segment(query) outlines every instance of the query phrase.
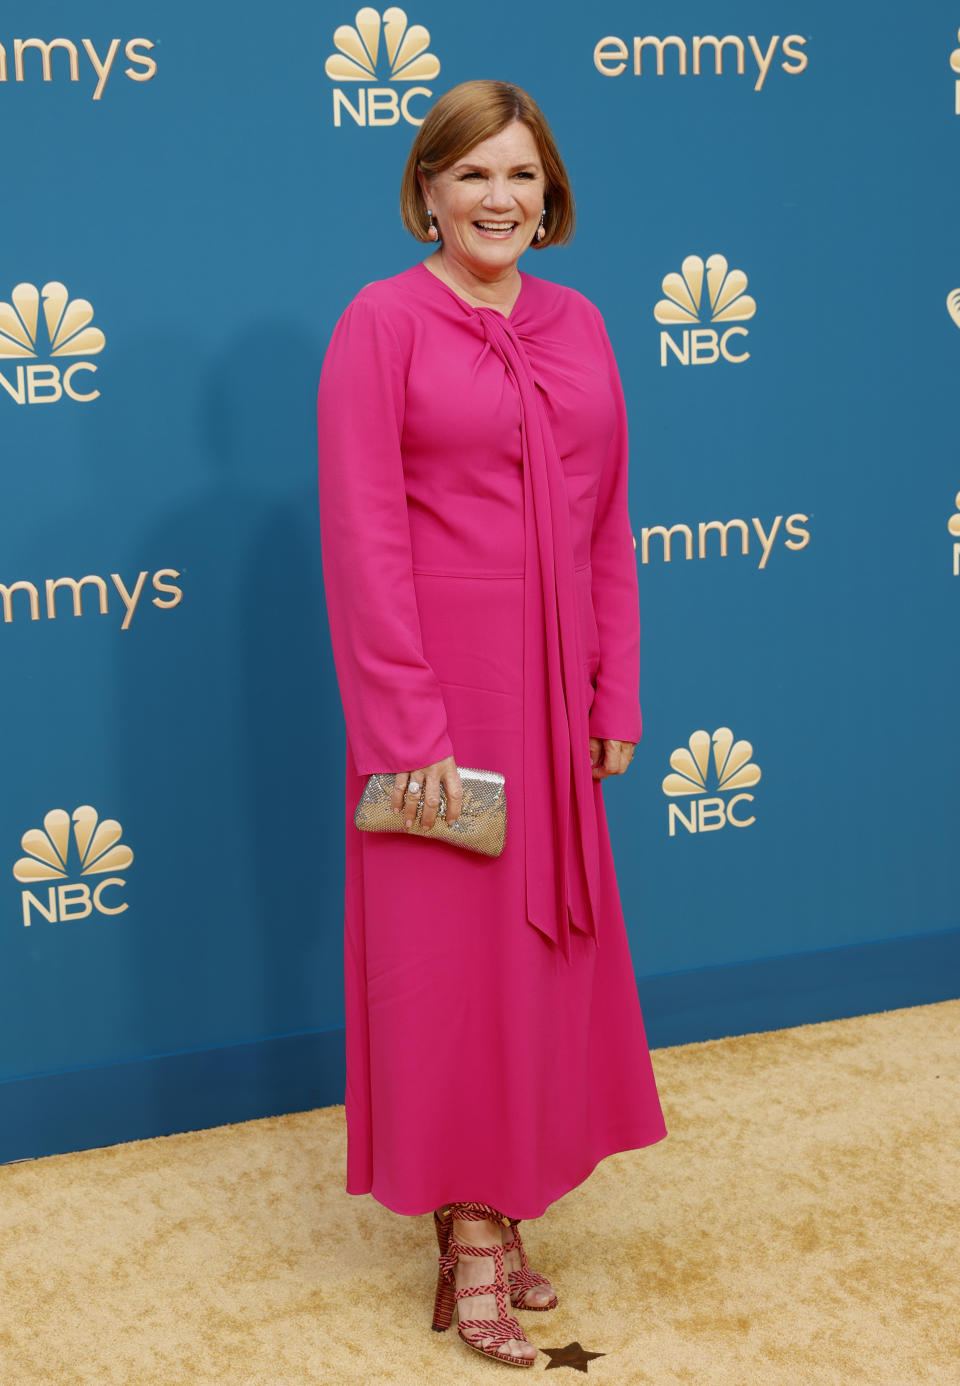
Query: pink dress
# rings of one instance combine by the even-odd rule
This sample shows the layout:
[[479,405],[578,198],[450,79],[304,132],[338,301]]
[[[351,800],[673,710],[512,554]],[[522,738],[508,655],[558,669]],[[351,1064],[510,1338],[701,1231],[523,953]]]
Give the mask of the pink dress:
[[[339,318],[326,353],[318,394],[319,486],[323,571],[333,653],[346,721],[345,924],[347,1192],[369,1193],[398,1214],[422,1214],[450,1200],[480,1200],[518,1218],[532,1218],[585,1179],[602,1157],[657,1142],[666,1132],[647,1045],[609,842],[602,788],[590,773],[588,737],[640,740],[637,563],[627,503],[627,417],[618,372],[600,311],[578,291],[526,274],[511,315],[469,305],[420,262],[400,274],[364,286]],[[352,817],[369,773],[418,770],[451,754],[458,764],[505,773],[507,842],[498,859],[406,834],[360,832]]]

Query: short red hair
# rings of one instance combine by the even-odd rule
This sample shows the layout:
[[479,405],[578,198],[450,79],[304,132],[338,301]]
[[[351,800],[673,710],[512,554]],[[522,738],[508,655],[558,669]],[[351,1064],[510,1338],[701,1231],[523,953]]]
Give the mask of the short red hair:
[[429,218],[417,175],[418,168],[429,178],[455,164],[470,150],[517,119],[527,126],[533,135],[544,169],[546,183],[544,237],[531,243],[533,250],[571,241],[575,224],[575,206],[569,178],[549,126],[538,105],[525,90],[507,82],[479,79],[460,83],[446,92],[434,103],[420,127],[409,152],[401,183],[400,208],[402,223],[419,241],[428,241]]

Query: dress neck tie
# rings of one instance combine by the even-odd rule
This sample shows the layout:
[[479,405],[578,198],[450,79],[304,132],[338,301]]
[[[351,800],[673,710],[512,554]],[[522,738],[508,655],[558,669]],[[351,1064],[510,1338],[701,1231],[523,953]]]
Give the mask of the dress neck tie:
[[[485,338],[515,383],[520,397],[524,500],[523,690],[522,697],[524,841],[527,919],[569,958],[571,925],[598,943],[599,846],[594,784],[590,766],[588,719],[568,497],[562,463],[527,353],[508,319],[495,310],[479,308]],[[554,833],[545,835],[550,849],[543,851],[543,836],[529,832],[529,825],[553,817]]]

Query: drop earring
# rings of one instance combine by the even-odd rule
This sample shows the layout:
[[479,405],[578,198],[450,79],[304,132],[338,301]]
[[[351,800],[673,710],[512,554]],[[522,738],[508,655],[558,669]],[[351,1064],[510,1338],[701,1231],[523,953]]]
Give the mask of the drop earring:
[[432,241],[437,241],[439,238],[439,232],[437,227],[434,223],[432,210],[428,209],[429,228],[427,235],[428,239]]
[[541,242],[544,238],[546,233],[544,224],[545,212],[545,207],[541,213],[541,219],[536,234],[536,239]]

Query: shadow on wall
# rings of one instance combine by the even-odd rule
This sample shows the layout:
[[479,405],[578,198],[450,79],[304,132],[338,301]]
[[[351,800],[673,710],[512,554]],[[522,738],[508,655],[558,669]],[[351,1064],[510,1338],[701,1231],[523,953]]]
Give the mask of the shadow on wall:
[[210,357],[181,335],[153,336],[125,345],[111,363],[110,396],[144,399],[149,393],[143,377],[163,380],[160,405],[138,457],[131,457],[128,419],[115,414],[96,432],[97,470],[113,470],[112,482],[132,526],[118,559],[132,571],[176,568],[184,599],[165,612],[150,605],[149,580],[137,618],[117,642],[116,713],[117,772],[125,837],[135,849],[137,928],[120,932],[127,953],[115,963],[125,991],[120,1023],[132,1053],[203,1047],[342,1024],[343,728],[324,609],[317,510],[315,400],[323,347],[292,322],[275,317],[249,325]]

